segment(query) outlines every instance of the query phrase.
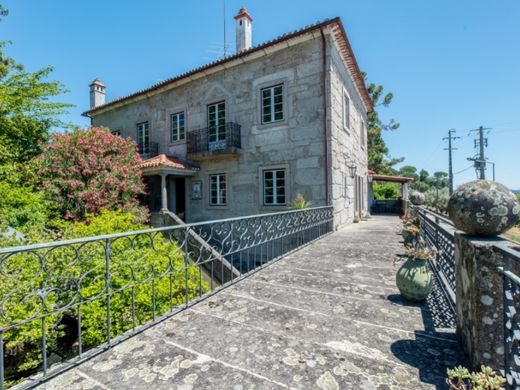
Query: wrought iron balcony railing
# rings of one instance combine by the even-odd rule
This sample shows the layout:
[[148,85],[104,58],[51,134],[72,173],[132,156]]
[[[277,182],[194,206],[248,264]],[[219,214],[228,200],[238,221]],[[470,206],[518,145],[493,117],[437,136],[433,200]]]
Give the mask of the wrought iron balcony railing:
[[215,126],[194,130],[188,132],[188,144],[187,148],[188,153],[193,154],[212,152],[234,152],[241,147],[241,127],[238,123],[228,122],[219,126]]
[[[300,247],[332,231],[333,207],[318,207],[308,209],[181,225],[56,242],[0,249],[0,390],[25,380],[21,388],[32,387],[148,327],[160,320],[170,316],[223,288],[242,279],[248,274]],[[223,267],[223,256],[241,273],[231,273],[231,279],[222,284],[214,283],[213,277],[217,267]],[[206,242],[196,246],[190,232],[194,232]],[[57,355],[67,364],[55,364]],[[207,250],[208,242],[216,250]]]

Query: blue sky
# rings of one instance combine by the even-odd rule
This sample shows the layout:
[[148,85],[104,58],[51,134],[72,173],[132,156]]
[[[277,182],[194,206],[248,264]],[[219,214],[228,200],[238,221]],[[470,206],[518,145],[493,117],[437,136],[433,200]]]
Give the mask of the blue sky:
[[[392,107],[380,110],[383,118],[393,117],[402,124],[398,130],[384,135],[393,157],[406,156],[405,163],[430,171],[447,170],[447,153],[441,140],[452,127],[462,139],[456,142],[457,150],[454,157],[454,171],[458,172],[470,166],[466,158],[474,155],[473,136],[468,136],[468,131],[481,125],[491,127],[487,157],[496,163],[497,179],[512,188],[520,188],[520,9],[519,0],[437,0],[433,1],[401,0],[319,0],[282,1],[278,0],[227,0],[227,33],[230,50],[234,48],[234,26],[232,17],[243,4],[254,17],[253,40],[256,44],[317,21],[338,16],[342,18],[361,69],[369,74],[369,80],[382,84],[396,95]],[[7,52],[32,71],[50,64],[55,67],[54,78],[61,81],[69,91],[61,100],[76,105],[64,119],[80,125],[88,125],[88,120],[79,114],[88,108],[88,84],[97,76],[106,84],[108,100],[127,94],[217,58],[223,42],[223,0],[129,2],[121,0],[64,1],[2,0],[11,14],[0,23],[0,39],[13,40]],[[475,179],[474,169],[455,175],[456,184]]]

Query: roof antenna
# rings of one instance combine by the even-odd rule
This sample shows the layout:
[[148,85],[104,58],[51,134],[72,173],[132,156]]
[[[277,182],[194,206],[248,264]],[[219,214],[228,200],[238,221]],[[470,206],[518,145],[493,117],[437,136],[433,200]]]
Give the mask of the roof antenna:
[[223,19],[224,35],[224,42],[223,53],[223,57],[225,58],[227,54],[227,48],[226,29],[226,2],[227,1],[223,0],[223,15],[224,21]]

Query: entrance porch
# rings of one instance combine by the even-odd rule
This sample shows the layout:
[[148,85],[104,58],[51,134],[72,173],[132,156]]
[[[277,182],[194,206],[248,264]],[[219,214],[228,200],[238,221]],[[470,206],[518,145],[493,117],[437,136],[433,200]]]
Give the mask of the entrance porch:
[[[401,215],[407,213],[409,189],[409,184],[412,180],[412,178],[399,176],[395,176],[379,175],[372,171],[369,171],[368,181],[369,180],[368,192],[369,206],[370,212],[374,214],[394,214]],[[374,194],[373,185],[374,181],[377,182],[392,183],[396,183],[400,185],[400,196],[396,199],[376,200]]]
[[186,222],[187,196],[187,191],[186,178],[193,176],[197,173],[198,169],[197,167],[175,157],[161,154],[157,156],[143,161],[140,165],[144,178],[147,189],[142,201],[145,205],[149,207],[151,213],[163,213],[169,211],[174,213]]

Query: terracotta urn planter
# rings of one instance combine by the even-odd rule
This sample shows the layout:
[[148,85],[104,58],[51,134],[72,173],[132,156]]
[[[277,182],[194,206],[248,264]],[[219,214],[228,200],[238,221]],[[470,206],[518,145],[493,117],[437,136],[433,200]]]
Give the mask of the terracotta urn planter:
[[429,267],[428,260],[409,257],[402,265],[399,269],[396,276],[396,283],[402,297],[407,300],[413,302],[420,302],[425,300],[430,292],[432,287],[432,272]]

